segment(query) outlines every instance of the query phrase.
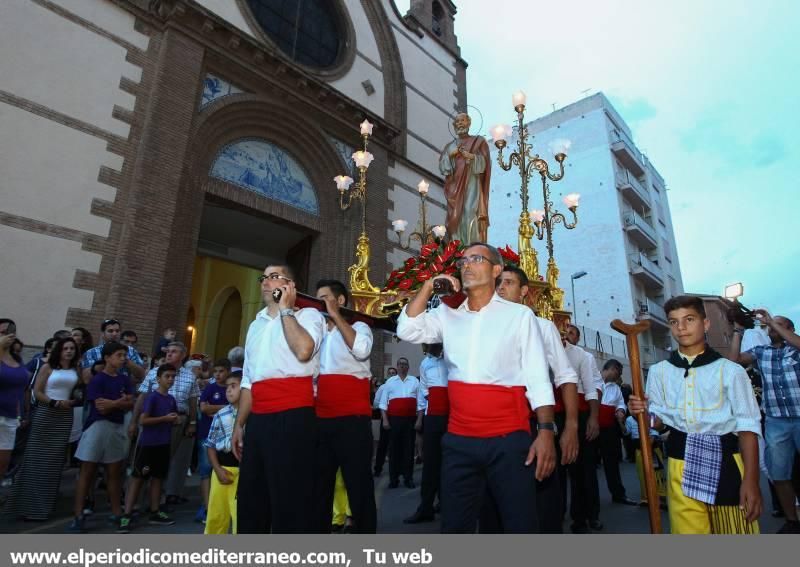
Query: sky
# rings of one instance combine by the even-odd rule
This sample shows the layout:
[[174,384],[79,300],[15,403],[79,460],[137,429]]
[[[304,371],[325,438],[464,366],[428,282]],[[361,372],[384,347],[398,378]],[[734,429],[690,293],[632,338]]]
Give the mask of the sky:
[[[672,0],[668,2],[633,0],[574,0],[570,2],[547,2],[540,0],[457,0],[456,31],[463,58],[468,62],[467,83],[468,102],[482,112],[486,126],[513,121],[512,93],[521,88],[527,95],[526,119],[532,120],[601,90],[605,93],[633,131],[634,140],[666,180],[685,291],[721,295],[724,285],[741,281],[745,289],[742,303],[792,317],[800,327],[800,240],[797,228],[800,223],[800,39],[796,23],[800,20],[800,0]],[[410,0],[396,0],[401,13],[405,13]]]

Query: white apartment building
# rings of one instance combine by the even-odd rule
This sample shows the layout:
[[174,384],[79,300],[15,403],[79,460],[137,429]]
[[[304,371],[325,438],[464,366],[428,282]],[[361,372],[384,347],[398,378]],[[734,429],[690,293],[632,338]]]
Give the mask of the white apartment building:
[[[565,309],[573,312],[573,320],[585,329],[587,347],[610,354],[606,340],[596,334],[617,335],[608,325],[615,318],[630,322],[644,318],[651,319],[651,331],[640,339],[645,363],[661,359],[671,342],[663,306],[666,299],[683,291],[683,287],[665,181],[647,157],[635,145],[630,129],[605,96],[598,93],[531,122],[527,125],[534,149],[553,166],[557,166],[548,149],[553,140],[564,139],[571,141],[564,180],[551,183],[551,199],[557,210],[572,218],[561,200],[565,194],[576,192],[581,194],[577,227],[571,231],[558,224],[553,234],[555,259],[560,270],[559,286],[565,291]],[[489,240],[496,245],[517,247],[518,218],[521,209],[519,172],[516,168],[506,173],[495,161],[492,173]],[[530,209],[541,209],[543,205],[542,187],[538,174],[529,183]],[[545,240],[533,243],[539,255],[540,272],[544,274],[548,260]],[[584,270],[588,275],[574,280],[574,298],[571,276]],[[517,147],[512,135],[504,156]],[[603,343],[598,350],[597,338]]]

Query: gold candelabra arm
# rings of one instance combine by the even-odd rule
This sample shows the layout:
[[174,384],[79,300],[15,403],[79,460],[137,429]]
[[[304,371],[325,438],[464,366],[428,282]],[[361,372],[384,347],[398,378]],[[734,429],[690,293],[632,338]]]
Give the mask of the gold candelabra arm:
[[339,190],[339,206],[342,211],[348,210],[351,206],[353,201],[353,195],[354,191],[350,191],[346,192],[343,190]]
[[564,162],[566,158],[566,154],[560,153],[555,156],[556,161],[559,165],[559,174],[551,174],[548,167],[545,169],[545,173],[548,179],[552,181],[558,181],[562,179],[564,175]]
[[508,163],[504,162],[503,155],[503,150],[506,144],[505,140],[498,140],[495,145],[498,147],[497,162],[498,164],[503,170],[508,171],[514,166],[514,162],[515,156],[518,157],[518,153],[514,152],[510,154]]

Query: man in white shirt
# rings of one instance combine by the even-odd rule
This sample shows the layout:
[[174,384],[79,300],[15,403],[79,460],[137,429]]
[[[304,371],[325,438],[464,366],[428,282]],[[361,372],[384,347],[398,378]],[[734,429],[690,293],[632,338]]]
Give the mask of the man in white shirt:
[[327,311],[327,323],[320,351],[320,373],[317,381],[316,408],[318,435],[314,502],[316,507],[317,533],[330,533],[337,470],[341,468],[354,524],[354,533],[375,533],[377,521],[373,479],[371,469],[372,443],[370,392],[371,369],[370,364],[373,336],[369,326],[362,322],[348,323],[339,310],[349,303],[349,293],[344,284],[336,280],[321,280],[317,285],[317,297],[325,302]]
[[422,429],[423,439],[423,466],[421,486],[421,503],[413,515],[405,519],[403,523],[412,524],[435,520],[434,501],[440,490],[442,448],[441,444],[443,435],[446,433],[449,410],[449,403],[447,395],[447,369],[444,362],[442,344],[423,344],[425,355],[420,365],[420,382],[417,399],[417,429]]
[[[435,279],[448,279],[457,292],[462,284],[450,275],[439,275],[425,283],[399,316],[397,334],[403,340],[416,343],[443,343],[448,375],[448,395],[450,407],[448,430],[443,439],[441,495],[443,533],[474,533],[487,486],[496,506],[505,533],[537,533],[535,479],[542,480],[552,474],[555,464],[553,409],[554,400],[541,333],[534,314],[529,308],[504,300],[495,293],[496,280],[502,274],[503,260],[496,248],[480,242],[467,246],[458,263],[467,299],[456,309],[443,305],[426,312]],[[530,407],[537,411],[539,434],[532,442],[529,418]]]
[[390,437],[390,432],[382,427],[382,418],[379,405],[385,390],[386,384],[389,380],[397,375],[397,369],[393,367],[388,367],[386,377],[377,389],[374,396],[372,405],[374,412],[372,417],[377,417],[378,442],[376,447],[373,468],[373,477],[377,478],[381,476],[388,452]]
[[[566,415],[562,430],[556,432],[561,452],[560,466],[565,466],[574,462],[577,457],[579,444],[577,439],[578,417],[577,376],[566,356],[560,334],[554,324],[549,320],[537,317],[537,322],[541,331],[551,375],[556,403],[555,412]],[[536,481],[537,497],[537,511],[540,533],[561,533],[563,517],[562,513],[564,502],[558,474],[553,474],[542,481]],[[522,304],[529,291],[528,278],[524,271],[517,267],[505,266],[497,290],[499,296],[509,301]],[[482,509],[479,525],[479,533],[502,533],[502,527],[499,523],[494,502],[488,497]],[[531,431],[534,438],[536,434],[536,417],[534,413],[531,418]]]
[[619,463],[622,458],[621,443],[621,432],[624,427],[626,415],[626,407],[621,389],[617,382],[620,380],[623,368],[621,363],[614,359],[609,359],[604,365],[601,373],[604,382],[603,393],[599,415],[600,434],[598,438],[600,455],[603,461],[606,482],[614,503],[636,506],[636,502],[628,498],[622,480],[619,467]]
[[578,457],[575,462],[565,468],[560,469],[563,490],[565,490],[567,475],[570,482],[570,515],[572,520],[571,529],[572,533],[588,533],[590,528],[598,530],[603,528],[597,516],[599,512],[599,490],[596,470],[597,438],[599,434],[598,416],[602,389],[602,379],[594,361],[594,357],[576,344],[580,339],[580,330],[571,324],[567,329],[564,345],[567,356],[578,376],[578,384],[579,426],[578,430],[579,448]]
[[389,459],[390,479],[389,488],[397,488],[399,484],[399,476],[403,476],[406,488],[415,488],[413,477],[416,411],[419,382],[417,378],[408,374],[409,364],[406,358],[402,357],[397,360],[398,375],[387,382],[379,402],[382,418],[382,428],[390,432],[389,453]]
[[[247,333],[239,410],[232,437],[232,450],[241,463],[237,497],[238,533],[310,533],[313,529],[313,499],[316,422],[312,377],[319,372],[319,350],[324,333],[325,320],[317,309],[295,309],[296,292],[293,274],[287,265],[269,265],[259,278],[265,307],[251,324]],[[276,301],[273,295],[274,290],[280,290],[280,298]]]

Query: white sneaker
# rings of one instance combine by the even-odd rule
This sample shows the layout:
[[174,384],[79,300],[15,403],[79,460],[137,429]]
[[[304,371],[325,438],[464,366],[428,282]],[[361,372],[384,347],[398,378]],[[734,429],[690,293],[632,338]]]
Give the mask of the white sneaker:
[[188,477],[191,477],[192,476],[192,472],[190,467],[188,470],[187,468],[187,472],[186,476]]

